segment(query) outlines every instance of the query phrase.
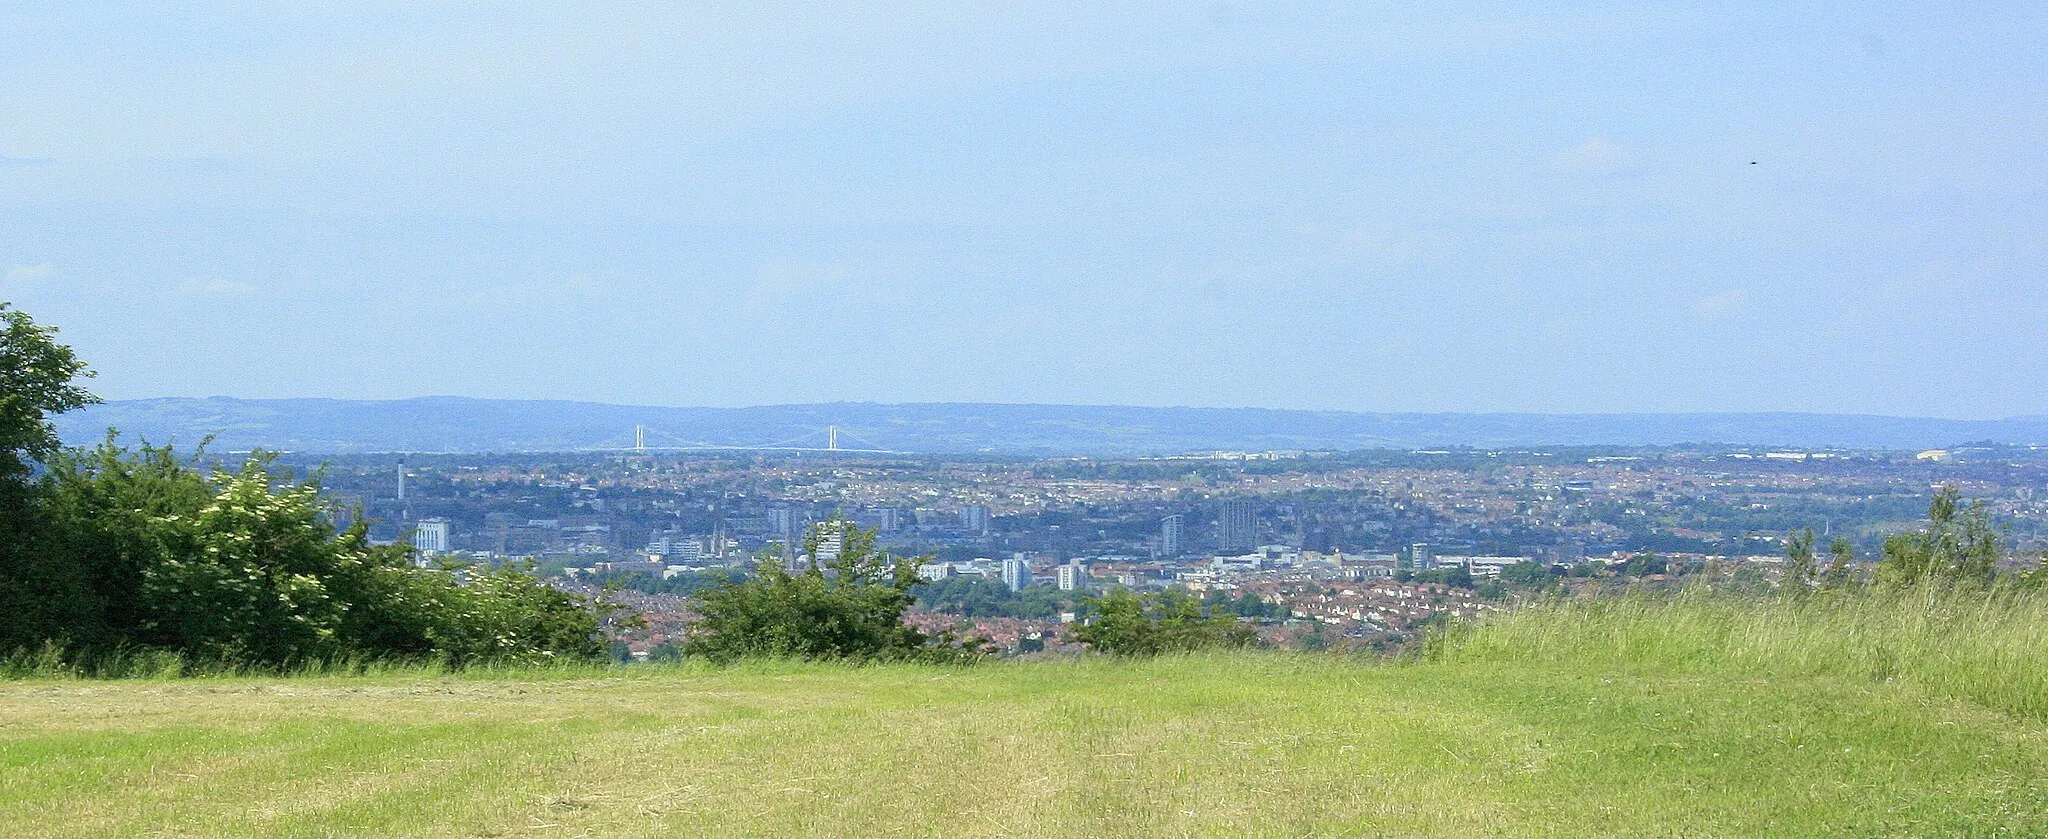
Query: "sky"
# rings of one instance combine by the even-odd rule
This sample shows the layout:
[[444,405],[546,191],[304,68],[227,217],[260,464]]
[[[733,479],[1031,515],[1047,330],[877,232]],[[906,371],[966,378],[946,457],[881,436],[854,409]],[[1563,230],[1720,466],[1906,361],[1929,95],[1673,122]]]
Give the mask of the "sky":
[[49,3],[15,0],[0,14],[0,298],[52,325],[99,373],[89,386],[109,399],[179,396],[399,398],[437,394],[707,407],[833,401],[966,401],[1426,411],[1632,412],[1805,411],[1981,418],[2048,413],[2048,3],[1114,3]]

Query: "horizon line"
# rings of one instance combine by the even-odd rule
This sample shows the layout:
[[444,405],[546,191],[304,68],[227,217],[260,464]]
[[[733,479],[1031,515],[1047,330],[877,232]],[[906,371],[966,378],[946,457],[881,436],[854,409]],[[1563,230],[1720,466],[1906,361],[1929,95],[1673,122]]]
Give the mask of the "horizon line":
[[228,395],[135,397],[107,400],[66,413],[75,413],[123,403],[183,401],[278,402],[322,402],[384,404],[431,401],[580,405],[635,409],[733,411],[821,406],[919,407],[964,406],[1027,408],[1071,408],[1339,414],[1362,416],[1494,416],[1517,417],[1821,417],[1980,423],[1991,423],[2048,419],[2048,413],[2018,414],[1992,418],[1970,418],[1845,412],[1774,410],[1686,410],[1668,411],[1636,410],[1564,411],[1512,410],[1386,410],[1242,406],[1156,405],[1120,403],[964,401],[906,401],[848,400],[765,403],[742,405],[665,405],[559,398],[484,397],[444,394],[405,397],[373,398],[308,396],[280,397],[241,397]]

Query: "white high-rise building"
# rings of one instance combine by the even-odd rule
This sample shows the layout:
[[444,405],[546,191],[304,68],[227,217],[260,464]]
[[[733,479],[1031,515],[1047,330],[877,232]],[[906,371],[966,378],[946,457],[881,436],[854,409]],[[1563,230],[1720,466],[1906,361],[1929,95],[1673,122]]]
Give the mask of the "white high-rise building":
[[443,518],[428,518],[418,522],[412,534],[412,545],[420,554],[429,556],[448,552],[450,548],[450,520]]
[[1075,591],[1083,589],[1087,578],[1086,567],[1074,562],[1070,562],[1060,566],[1056,570],[1056,580],[1057,588],[1062,591]]
[[1032,581],[1031,569],[1028,561],[1020,556],[1003,560],[1001,568],[1001,581],[1012,591],[1020,591],[1030,585]]
[[[666,557],[681,557],[690,551],[692,539],[681,531],[670,530],[656,532],[651,535],[648,543],[644,550],[647,554]],[[701,543],[696,546],[701,553]]]
[[1168,516],[1161,520],[1160,535],[1160,555],[1166,557],[1173,557],[1181,554],[1184,544],[1184,516],[1176,514]]
[[958,516],[961,529],[970,535],[977,536],[984,536],[989,533],[991,521],[991,511],[989,507],[976,505],[963,507],[958,510]]
[[814,560],[818,568],[824,568],[839,560],[844,546],[846,531],[840,527],[828,527],[826,522],[810,524],[806,529],[806,535],[802,543],[791,547],[784,561],[784,568],[791,573],[802,573],[811,568]]
[[1221,507],[1219,540],[1224,550],[1240,550],[1250,548],[1257,544],[1257,507],[1255,501],[1248,499],[1232,499],[1224,501]]

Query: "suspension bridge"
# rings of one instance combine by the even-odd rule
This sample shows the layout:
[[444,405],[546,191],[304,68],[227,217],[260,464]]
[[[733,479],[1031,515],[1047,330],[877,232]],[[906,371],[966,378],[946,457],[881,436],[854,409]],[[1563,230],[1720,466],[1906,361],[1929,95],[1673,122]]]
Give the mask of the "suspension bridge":
[[640,452],[665,451],[772,451],[870,453],[881,454],[897,452],[876,446],[849,433],[836,424],[812,430],[788,439],[758,444],[739,444],[692,440],[677,434],[636,424],[630,432],[630,438],[624,435],[607,439],[587,450]]

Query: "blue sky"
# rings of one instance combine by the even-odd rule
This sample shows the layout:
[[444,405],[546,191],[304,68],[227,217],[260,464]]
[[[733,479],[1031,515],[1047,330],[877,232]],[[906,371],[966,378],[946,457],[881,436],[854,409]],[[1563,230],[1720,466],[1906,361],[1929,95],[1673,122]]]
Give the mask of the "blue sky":
[[110,399],[176,395],[399,397],[438,394],[702,406],[845,400],[1050,402],[1446,411],[1830,411],[1980,418],[2048,413],[2048,5],[2037,3],[1897,4],[1130,3],[720,4],[13,3],[0,15],[0,298],[54,323],[101,374],[92,386]]

